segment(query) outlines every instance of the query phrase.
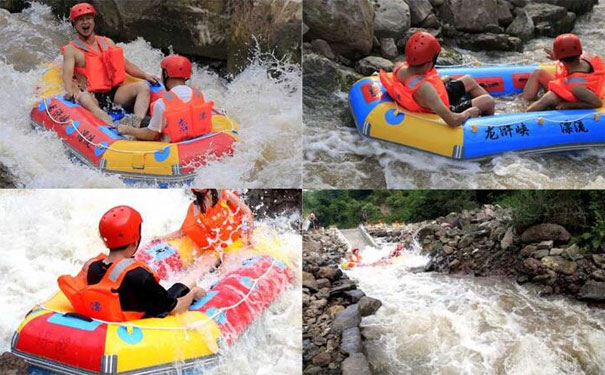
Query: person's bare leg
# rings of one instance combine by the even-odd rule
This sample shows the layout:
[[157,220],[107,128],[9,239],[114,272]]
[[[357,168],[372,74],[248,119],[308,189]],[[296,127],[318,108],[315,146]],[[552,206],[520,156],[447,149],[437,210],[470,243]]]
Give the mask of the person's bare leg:
[[472,103],[473,107],[477,107],[481,111],[482,115],[493,115],[495,112],[495,100],[488,94],[486,94],[472,99],[471,103]]
[[100,108],[96,99],[91,93],[87,92],[81,92],[78,97],[78,101],[83,107],[89,111],[94,115],[106,123],[107,125],[112,126],[114,120],[107,113]]
[[553,108],[561,102],[561,99],[554,93],[550,91],[543,95],[540,99],[529,106],[526,110],[526,112],[539,111],[545,110]]
[[124,107],[134,105],[134,114],[141,119],[145,117],[148,111],[150,102],[150,89],[146,81],[142,81],[133,83],[120,86],[116,92],[113,102]]
[[540,88],[547,89],[549,82],[554,78],[551,74],[546,71],[542,69],[536,69],[530,76],[524,88],[522,95],[525,100],[530,101],[535,100],[540,89]]
[[465,90],[468,94],[469,94],[474,98],[476,98],[483,95],[489,95],[486,90],[482,87],[469,75],[465,75],[457,79],[459,80],[464,84]]

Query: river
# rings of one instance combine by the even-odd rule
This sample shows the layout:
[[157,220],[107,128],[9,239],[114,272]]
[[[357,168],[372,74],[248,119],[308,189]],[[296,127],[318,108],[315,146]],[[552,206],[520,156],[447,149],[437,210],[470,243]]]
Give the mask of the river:
[[[142,190],[124,189],[42,190],[0,190],[0,236],[3,244],[0,250],[0,282],[3,292],[0,298],[2,309],[0,316],[0,353],[10,349],[10,340],[19,323],[32,306],[45,300],[57,291],[57,277],[64,273],[76,274],[85,260],[105,250],[98,233],[98,220],[105,211],[115,205],[128,204],[140,211],[143,218],[142,243],[146,243],[153,237],[171,232],[179,228],[190,200],[184,190]],[[255,232],[255,240],[262,242],[266,233],[273,233],[269,237],[293,267],[294,282],[243,334],[232,346],[222,350],[218,366],[210,371],[211,375],[243,374],[248,375],[291,374],[302,373],[301,355],[302,351],[301,252],[301,235],[291,229],[291,224],[300,220],[300,213],[287,213],[272,219],[267,219],[256,222],[261,231]],[[199,281],[203,288],[213,282],[212,277]]]
[[[539,375],[548,374],[571,375],[596,375],[605,373],[605,310],[593,309],[564,297],[543,298],[538,296],[538,291],[530,286],[521,286],[511,281],[495,278],[415,272],[429,261],[427,257],[420,255],[417,247],[405,250],[400,263],[379,267],[359,267],[347,271],[348,275],[359,282],[359,287],[368,295],[381,300],[383,305],[374,316],[364,318],[361,330],[371,338],[369,359],[381,375]],[[382,244],[380,249],[363,249],[362,255],[366,264],[388,255],[394,244]]]
[[[254,59],[244,71],[229,81],[205,67],[195,65],[191,84],[202,89],[206,98],[214,101],[217,108],[223,108],[241,124],[240,134],[242,141],[237,144],[233,157],[214,162],[199,171],[193,184],[216,187],[252,187],[297,188],[301,186],[302,165],[301,92],[301,70],[299,66],[277,61],[270,56],[264,55]],[[0,163],[5,164],[16,176],[18,185],[37,188],[56,187],[100,188],[105,187],[124,187],[124,183],[116,176],[107,176],[71,160],[61,141],[52,133],[30,129],[30,112],[35,100],[34,95],[36,83],[45,68],[45,63],[55,60],[59,55],[59,47],[76,37],[69,22],[58,21],[47,6],[33,3],[32,7],[16,14],[0,11],[0,30],[4,36],[0,41],[0,125]],[[160,62],[164,55],[140,37],[132,42],[118,44],[124,49],[126,57],[147,72],[160,75]]]
[[[342,115],[343,111],[348,111],[348,97],[346,92],[335,92],[330,98],[323,98],[326,105],[312,109],[304,107],[305,139],[304,185],[316,188],[406,189],[421,188],[496,189],[605,188],[605,148],[596,148],[581,152],[530,156],[514,154],[507,154],[481,161],[456,161],[384,142],[362,138],[355,128],[352,118]],[[542,50],[543,46],[552,46],[552,38],[537,38],[526,44],[523,52],[473,52],[460,49],[466,64],[480,61],[484,63],[526,63],[547,61]],[[605,56],[605,20],[602,16],[605,12],[605,0],[601,0],[589,14],[578,17],[574,31],[581,39],[585,50]],[[517,111],[526,105],[519,99],[498,99],[497,112]]]

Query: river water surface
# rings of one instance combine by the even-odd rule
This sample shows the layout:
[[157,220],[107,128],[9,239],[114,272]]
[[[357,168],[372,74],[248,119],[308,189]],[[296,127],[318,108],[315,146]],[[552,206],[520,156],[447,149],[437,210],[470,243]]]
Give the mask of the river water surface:
[[[355,128],[352,118],[342,115],[343,111],[349,111],[347,93],[337,91],[329,98],[325,98],[325,105],[312,108],[304,107],[305,140],[304,185],[316,188],[363,188],[368,189],[391,188],[460,188],[464,189],[491,188],[541,189],[552,188],[605,188],[605,149],[597,148],[575,153],[539,155],[506,154],[482,161],[456,161],[407,148],[399,145],[363,138]],[[523,52],[501,52],[481,53],[459,50],[464,56],[464,63],[517,63],[548,62],[541,48],[552,45],[552,38],[537,38],[526,44]],[[578,18],[574,31],[581,39],[585,50],[605,56],[605,0],[601,0],[592,12]],[[527,105],[520,100],[507,99],[498,99],[497,112],[518,111]]]
[[[87,189],[83,190],[0,190],[0,236],[2,243],[0,250],[0,282],[3,292],[0,296],[0,353],[10,349],[10,339],[23,317],[35,304],[43,302],[58,290],[57,277],[62,274],[76,274],[85,260],[105,250],[98,233],[98,221],[104,212],[115,205],[128,204],[140,211],[143,217],[142,244],[154,237],[172,232],[179,228],[191,199],[183,190],[131,190],[113,189],[105,190]],[[291,224],[300,219],[300,213],[291,213],[257,223],[254,240],[258,242],[270,241],[292,267],[295,281],[231,346],[222,350],[218,366],[210,371],[211,375],[243,374],[247,375],[292,374],[302,373],[301,355],[302,351],[301,334],[302,318],[301,283],[301,235],[291,229]],[[206,288],[214,281],[208,276],[199,281],[199,285]]]
[[[359,267],[347,271],[348,275],[359,282],[359,287],[368,295],[381,300],[383,305],[374,316],[364,318],[362,325],[365,334],[371,338],[369,359],[381,375],[543,375],[549,374],[568,375],[597,375],[605,373],[605,311],[588,308],[583,304],[562,297],[544,298],[538,296],[537,291],[506,280],[416,272],[429,258],[419,255],[417,247],[406,251],[398,264],[379,267]],[[364,262],[370,263],[389,254],[395,245],[382,245],[380,249],[366,249],[362,251]]]
[[[301,73],[299,67],[288,63],[276,62],[274,58],[266,56],[253,60],[250,66],[230,82],[204,67],[195,66],[191,84],[202,89],[206,98],[214,101],[217,108],[223,108],[241,124],[240,133],[242,141],[238,143],[233,157],[214,162],[199,171],[193,184],[216,187],[283,187],[296,188],[301,186],[302,131],[301,126]],[[69,22],[60,22],[53,17],[49,7],[35,3],[20,14],[10,14],[2,10],[0,14],[0,77],[0,161],[12,170],[22,187],[124,187],[122,181],[116,177],[109,177],[70,160],[65,147],[53,133],[31,129],[29,117],[34,101],[35,86],[45,67],[45,63],[55,60],[59,54],[59,47],[76,37]],[[163,53],[140,38],[122,45],[127,58],[146,71],[159,76]],[[281,71],[280,79],[272,78],[269,72]]]

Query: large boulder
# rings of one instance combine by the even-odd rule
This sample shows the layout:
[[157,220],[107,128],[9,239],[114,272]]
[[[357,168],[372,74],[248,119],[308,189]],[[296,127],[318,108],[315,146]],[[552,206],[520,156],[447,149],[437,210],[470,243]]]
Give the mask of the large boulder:
[[372,315],[376,313],[378,309],[382,306],[382,302],[380,300],[366,296],[365,296],[360,299],[358,303],[361,316],[364,317]]
[[342,335],[341,344],[341,351],[350,355],[356,353],[362,353],[362,347],[361,336],[360,331],[358,327],[353,327],[343,331]]
[[483,33],[479,34],[465,34],[456,38],[456,42],[459,47],[475,51],[487,51],[491,50],[500,51],[520,51],[522,48],[522,42],[519,38],[505,34]]
[[304,13],[304,22],[310,29],[305,38],[315,39],[320,38],[327,41],[335,52],[349,58],[356,58],[366,55],[371,51],[373,44],[374,24],[375,14],[374,7],[369,0],[336,0],[327,2],[323,0],[305,0]]
[[598,0],[533,0],[534,3],[546,3],[563,7],[565,7],[568,11],[573,12],[577,15],[581,15],[591,11],[594,5],[598,4]]
[[306,101],[311,101],[316,98],[326,97],[330,95],[339,88],[338,71],[338,65],[326,57],[311,53],[305,52],[303,59],[303,92],[306,105],[312,105]]
[[356,62],[355,70],[364,76],[368,76],[381,69],[387,71],[391,71],[395,65],[391,61],[377,56],[368,56]]
[[576,15],[572,12],[567,12],[567,16],[555,22],[550,22],[546,21],[535,24],[535,29],[536,35],[541,36],[555,37],[561,34],[571,32],[575,25]]
[[28,3],[24,0],[0,0],[0,7],[1,9],[5,9],[12,13],[21,11],[28,6]]
[[429,0],[405,0],[409,6],[411,13],[411,22],[412,26],[419,26],[432,12],[432,5]]
[[372,375],[370,370],[368,361],[362,353],[354,353],[342,362],[342,375]]
[[510,3],[509,3],[505,0],[498,0],[498,24],[504,27],[508,26],[513,20],[513,16],[510,9]]
[[332,331],[336,334],[340,334],[344,331],[350,328],[358,327],[361,321],[361,315],[357,304],[352,304],[354,305],[350,305],[336,315],[332,324]]
[[485,31],[488,25],[498,25],[498,4],[496,0],[447,0],[439,10],[440,15],[443,20],[453,26],[458,30],[473,32],[480,32]]
[[577,263],[570,261],[565,260],[562,256],[546,256],[541,259],[542,263],[548,268],[558,273],[566,274],[567,275],[571,275],[575,273],[577,269]]
[[529,243],[551,240],[558,242],[568,242],[571,238],[570,234],[563,226],[556,224],[546,223],[532,226],[527,229],[522,233],[521,238],[522,242]]
[[376,14],[374,28],[374,34],[379,38],[392,38],[396,39],[400,38],[405,31],[411,27],[411,21],[410,8],[406,2],[402,0],[376,0],[375,10]]
[[534,34],[534,30],[535,26],[533,20],[525,10],[521,9],[517,11],[517,15],[511,24],[506,28],[506,33],[517,37],[524,41],[528,41],[532,38]]
[[598,301],[605,301],[605,282],[600,282],[592,280],[588,280],[582,287],[578,295],[579,298],[582,299]]
[[540,36],[545,36],[554,37],[562,33],[568,32],[572,30],[575,23],[576,15],[571,12],[567,12],[566,8],[545,3],[530,3],[523,8],[532,19],[535,25],[536,34]]

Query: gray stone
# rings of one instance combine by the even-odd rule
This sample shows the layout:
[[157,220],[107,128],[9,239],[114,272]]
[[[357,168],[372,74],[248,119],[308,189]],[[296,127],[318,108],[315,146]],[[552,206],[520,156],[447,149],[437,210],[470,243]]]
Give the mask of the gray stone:
[[356,286],[355,282],[349,279],[342,279],[337,282],[333,283],[333,286],[329,293],[332,295],[342,293],[351,290],[356,289]]
[[374,35],[379,38],[400,38],[405,31],[411,27],[411,18],[410,9],[407,3],[401,0],[375,0],[376,3],[375,8],[376,15],[374,27]]
[[369,364],[365,357],[362,353],[354,353],[342,362],[342,375],[372,375],[371,370],[370,372]]
[[342,311],[335,316],[333,321],[331,330],[336,334],[341,334],[345,330],[354,327],[358,327],[361,321],[361,316],[357,304],[354,304],[347,307]]
[[334,60],[336,57],[330,46],[325,40],[320,39],[316,39],[311,42],[311,47],[313,51],[321,55],[330,59],[330,60]]
[[[535,3],[530,3],[524,7],[525,10],[532,19],[535,24],[542,22],[554,22],[564,18],[567,14],[567,10],[563,7],[553,5],[549,4]],[[554,225],[552,224],[539,224],[542,225]]]
[[342,352],[344,352],[350,355],[356,353],[362,353],[362,344],[360,331],[358,327],[353,327],[343,331],[342,334],[341,346],[340,347]]
[[537,248],[537,247],[533,245],[527,245],[521,250],[520,255],[525,257],[529,256],[538,249]]
[[303,272],[303,274],[302,285],[310,290],[315,291],[319,289],[316,281],[313,275],[307,272]]
[[5,9],[12,13],[19,12],[23,10],[23,9],[27,7],[27,4],[25,0],[0,0],[0,8]]
[[461,239],[457,246],[460,248],[465,248],[469,246],[474,240],[474,238],[475,238],[473,234],[465,234]]
[[432,12],[432,6],[429,0],[404,0],[409,6],[411,14],[411,25],[416,26],[420,25]]
[[525,0],[509,0],[511,4],[512,4],[517,7],[524,7],[527,3],[527,1]]
[[602,268],[605,268],[605,254],[593,254],[592,256],[593,262]]
[[360,299],[358,303],[361,316],[364,317],[369,316],[375,314],[378,309],[382,306],[382,302],[380,300],[366,296],[365,296]]
[[318,276],[329,279],[329,280],[333,281],[341,277],[343,273],[342,272],[339,268],[335,267],[323,266],[325,267],[320,267],[318,272]]
[[545,249],[543,250],[538,250],[532,253],[531,255],[533,258],[540,259],[545,258],[543,257],[549,256],[549,250]]
[[562,256],[547,256],[541,259],[542,263],[548,268],[558,273],[566,274],[567,275],[571,275],[575,273],[577,269],[577,264],[574,262],[565,260]]
[[575,24],[576,16],[573,12],[568,12],[566,16],[561,19],[557,21],[546,21],[540,22],[535,24],[535,31],[536,35],[540,36],[555,37],[563,33],[567,33],[572,31]]
[[329,280],[325,278],[321,278],[316,280],[318,289],[329,288],[331,287],[331,284]]
[[521,40],[526,41],[530,40],[534,34],[534,23],[532,19],[525,10],[522,9],[517,12],[517,15],[511,24],[506,28],[506,33],[520,38]]
[[387,71],[392,71],[394,64],[390,61],[381,57],[375,56],[368,56],[356,62],[355,70],[364,76],[368,76],[381,69]]
[[437,7],[439,7],[444,4],[445,0],[430,0],[431,5],[436,8]]
[[393,38],[384,38],[380,40],[380,45],[381,55],[385,58],[391,60],[397,57],[399,54],[395,41]]
[[534,276],[539,274],[543,272],[544,268],[543,264],[538,260],[533,258],[526,258],[523,262],[524,267],[527,273],[530,275]]
[[533,2],[538,3],[546,3],[554,5],[559,6],[565,7],[568,11],[573,12],[577,15],[581,15],[586,13],[592,10],[593,6],[597,4],[599,1],[591,0],[533,0]]
[[578,297],[581,299],[600,301],[605,301],[605,282],[600,282],[592,280],[588,280],[582,287],[579,292]]
[[510,248],[513,244],[513,242],[514,232],[513,227],[509,227],[506,232],[501,241],[500,242],[501,249],[506,250]]
[[552,248],[550,251],[549,255],[554,256],[556,256],[561,255],[564,251],[564,249],[560,248]]
[[513,16],[510,10],[510,3],[509,3],[505,0],[498,0],[498,24],[505,27],[509,25],[513,20]]
[[441,25],[440,21],[439,19],[435,14],[431,13],[425,19],[419,26],[423,28],[434,29],[438,29]]
[[496,0],[448,0],[439,10],[440,17],[446,22],[452,25],[458,30],[472,32],[481,32],[485,30],[485,26],[489,24],[498,24],[498,5]]
[[575,244],[571,246],[570,246],[563,251],[562,256],[568,259],[573,261],[581,259],[585,256],[584,251]]
[[541,241],[537,246],[538,249],[543,250],[541,249],[546,249],[550,250],[553,246],[554,244],[555,243],[551,240],[547,241]]
[[521,240],[526,243],[537,242],[547,240],[551,240],[559,242],[568,242],[571,238],[571,236],[567,230],[563,226],[556,224],[545,223],[532,226],[524,231],[521,236]]
[[443,247],[443,253],[447,255],[449,255],[453,253],[454,251],[453,247],[446,245],[444,246]]
[[337,54],[341,54],[348,58],[356,58],[367,54],[371,51],[373,43],[375,13],[373,4],[368,0],[336,0],[327,2],[323,0],[306,0],[303,9],[304,22],[310,29],[306,37],[325,39]]
[[356,303],[364,296],[365,296],[365,293],[363,291],[356,289],[357,290],[353,290],[343,293],[351,298],[351,302]]
[[592,278],[599,281],[605,281],[605,270],[597,270],[591,273],[591,278]]
[[328,96],[340,88],[339,73],[339,65],[323,56],[313,53],[306,52],[303,56],[303,92],[305,104],[310,105],[308,101]]
[[475,51],[520,51],[522,48],[522,42],[519,38],[505,34],[481,33],[483,34],[465,34],[457,38],[456,41],[459,47]]
[[328,365],[332,360],[330,353],[323,352],[318,354],[314,357],[313,356],[312,362],[314,365],[323,367]]

